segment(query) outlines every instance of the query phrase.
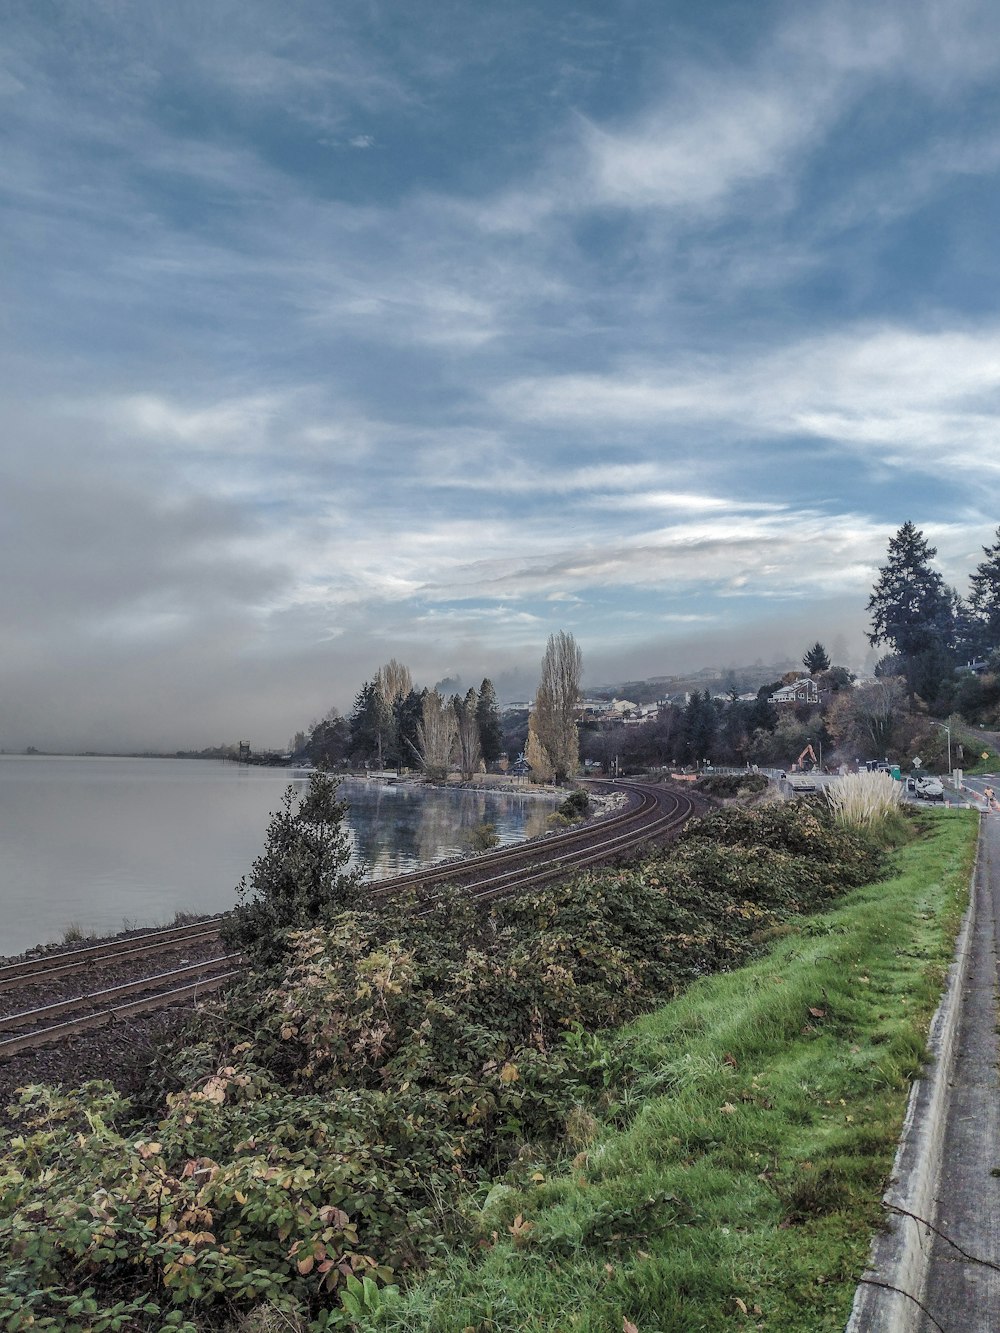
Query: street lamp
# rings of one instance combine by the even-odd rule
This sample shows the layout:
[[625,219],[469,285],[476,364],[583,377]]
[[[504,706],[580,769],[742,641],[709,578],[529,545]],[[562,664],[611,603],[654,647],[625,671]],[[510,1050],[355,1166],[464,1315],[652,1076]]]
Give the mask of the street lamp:
[[945,730],[947,734],[948,754],[948,769],[949,777],[952,773],[951,730],[948,724],[937,722],[932,720],[932,724]]

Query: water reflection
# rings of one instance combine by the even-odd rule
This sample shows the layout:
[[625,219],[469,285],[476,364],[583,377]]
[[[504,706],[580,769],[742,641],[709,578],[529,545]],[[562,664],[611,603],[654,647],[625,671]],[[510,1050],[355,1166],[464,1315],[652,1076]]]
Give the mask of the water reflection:
[[[71,922],[85,932],[113,933],[127,922],[144,925],[170,922],[177,911],[224,912],[236,904],[235,887],[264,848],[268,820],[290,779],[301,787],[307,779],[292,772],[197,760],[0,756],[0,955],[16,953],[35,944],[60,939]],[[543,831],[553,801],[510,794],[348,780],[340,790],[349,807],[346,823],[356,857],[379,879],[468,853],[471,831],[483,821],[494,822],[503,845]]]
[[553,801],[510,793],[490,792],[464,788],[445,790],[414,784],[387,785],[382,783],[346,781],[340,794],[349,804],[348,824],[356,859],[364,864],[373,879],[386,878],[469,853],[472,831],[485,822],[494,823],[501,846],[543,833]]

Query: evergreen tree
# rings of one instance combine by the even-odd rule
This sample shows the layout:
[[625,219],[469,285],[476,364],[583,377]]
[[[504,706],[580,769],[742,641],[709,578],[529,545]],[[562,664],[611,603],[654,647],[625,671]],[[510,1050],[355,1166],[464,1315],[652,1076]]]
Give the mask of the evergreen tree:
[[887,563],[880,568],[879,577],[867,604],[872,627],[867,636],[873,646],[881,642],[889,643],[901,659],[911,694],[916,692],[916,675],[927,676],[917,661],[925,654],[931,654],[936,662],[954,649],[954,607],[951,592],[930,562],[937,553],[911,521],[906,521],[889,543]]
[[391,728],[391,713],[376,679],[364,683],[356,696],[350,722],[351,733],[350,752],[353,759],[366,761],[374,759],[382,767],[386,740]]
[[459,765],[463,780],[467,781],[478,771],[482,755],[480,745],[479,727],[477,713],[478,698],[474,689],[470,687],[464,698],[455,695],[451,701],[455,712],[457,724],[457,748]]
[[400,765],[411,766],[419,760],[416,751],[418,740],[418,728],[423,719],[423,701],[428,692],[426,689],[419,690],[411,688],[407,695],[398,701],[396,708],[396,723]]
[[331,708],[325,717],[312,727],[308,740],[303,747],[306,757],[318,768],[331,768],[341,763],[347,754],[351,739],[349,724],[339,713],[336,708]]
[[265,850],[237,887],[239,905],[230,913],[221,930],[227,948],[241,951],[246,964],[267,967],[279,961],[286,950],[289,931],[309,928],[354,904],[361,871],[348,869],[352,854],[350,841],[343,822],[347,807],[336,798],[337,782],[326,774],[314,773],[300,802],[294,786],[286,788],[280,810],[271,817]]
[[682,748],[686,761],[698,764],[711,757],[715,742],[718,725],[718,715],[710,694],[707,689],[702,693],[697,691],[693,692],[685,708],[682,726],[683,734]]
[[822,643],[818,641],[806,652],[802,660],[804,667],[812,676],[829,670],[831,664],[830,659]]
[[991,546],[982,548],[986,558],[981,562],[970,579],[971,590],[968,602],[968,609],[974,632],[973,648],[976,653],[988,654],[1000,646],[1000,526],[996,533],[997,541]]
[[483,758],[488,766],[500,758],[503,750],[503,730],[500,711],[494,687],[490,678],[484,678],[481,685],[477,707],[480,744]]

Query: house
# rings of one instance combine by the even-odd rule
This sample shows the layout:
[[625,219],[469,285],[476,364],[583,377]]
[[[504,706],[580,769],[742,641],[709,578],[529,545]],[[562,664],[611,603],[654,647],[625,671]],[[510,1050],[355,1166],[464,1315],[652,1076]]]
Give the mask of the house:
[[769,702],[776,706],[819,703],[819,692],[816,681],[807,677],[797,680],[780,688],[769,696]]

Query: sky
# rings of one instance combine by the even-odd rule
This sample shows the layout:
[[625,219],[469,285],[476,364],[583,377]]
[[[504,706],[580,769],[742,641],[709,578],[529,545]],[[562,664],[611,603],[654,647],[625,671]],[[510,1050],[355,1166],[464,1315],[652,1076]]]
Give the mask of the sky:
[[1000,246],[1000,7],[965,1],[532,0],[335,0],[1,0],[0,18],[0,746],[79,749],[189,748],[239,740],[278,746],[333,705],[347,712],[358,686],[394,656],[421,682],[490,675],[508,697],[531,689],[549,633],[571,631],[584,651],[585,684],[793,657],[819,638],[855,667],[865,663],[865,603],[891,535],[909,518],[938,549],[939,569],[961,592],[1000,522]]

